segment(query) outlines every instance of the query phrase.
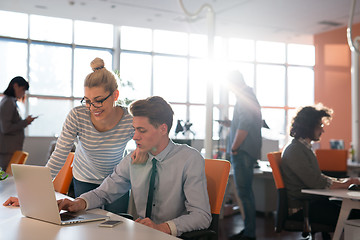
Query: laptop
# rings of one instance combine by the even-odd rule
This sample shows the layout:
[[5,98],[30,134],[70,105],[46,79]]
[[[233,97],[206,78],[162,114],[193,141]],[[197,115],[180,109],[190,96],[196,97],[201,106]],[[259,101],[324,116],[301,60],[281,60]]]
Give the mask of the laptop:
[[13,164],[11,165],[19,200],[21,211],[24,216],[60,225],[102,220],[109,218],[109,216],[90,213],[85,211],[77,212],[78,213],[65,212],[59,213],[58,207],[55,195],[55,193],[49,168],[41,166],[37,166],[18,164]]

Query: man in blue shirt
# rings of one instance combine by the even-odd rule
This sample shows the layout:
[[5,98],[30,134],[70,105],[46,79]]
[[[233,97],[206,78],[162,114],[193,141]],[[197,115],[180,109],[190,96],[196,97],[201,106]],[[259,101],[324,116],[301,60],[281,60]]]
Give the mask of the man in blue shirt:
[[[64,199],[58,201],[59,209],[74,211],[96,208],[114,201],[123,195],[131,188],[137,213],[141,217],[135,221],[153,228],[178,237],[183,233],[195,230],[205,229],[209,227],[211,220],[211,214],[204,168],[205,164],[204,160],[198,151],[190,147],[173,143],[169,138],[169,133],[173,120],[173,111],[168,103],[160,97],[155,96],[134,102],[130,107],[130,111],[133,116],[133,125],[135,133],[133,138],[136,142],[138,151],[147,152],[150,156],[144,164],[132,164],[131,154],[125,157],[116,167],[111,175],[107,177],[99,187],[81,195],[73,201]],[[147,204],[153,164],[157,167],[154,182],[151,214],[147,213]]]
[[242,74],[238,71],[232,71],[228,77],[229,88],[236,96],[236,104],[234,108],[233,119],[231,123],[229,135],[229,142],[227,146],[227,152],[231,154],[231,161],[234,171],[234,176],[238,194],[243,204],[245,216],[244,226],[244,230],[230,238],[232,240],[255,240],[256,218],[256,214],[254,194],[252,188],[254,163],[260,158],[262,141],[261,134],[262,119],[260,106],[256,97],[251,88],[246,85]]

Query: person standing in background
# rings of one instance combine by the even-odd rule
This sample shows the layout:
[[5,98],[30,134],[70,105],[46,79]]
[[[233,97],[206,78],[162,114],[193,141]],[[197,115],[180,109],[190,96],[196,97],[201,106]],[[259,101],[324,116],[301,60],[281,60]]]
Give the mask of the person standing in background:
[[233,118],[231,122],[229,137],[229,141],[227,145],[227,151],[230,155],[231,162],[234,170],[235,183],[237,188],[237,191],[243,205],[245,214],[244,228],[240,233],[230,237],[231,240],[239,239],[242,240],[255,240],[256,220],[255,198],[252,188],[254,166],[257,160],[260,159],[261,154],[262,138],[261,134],[262,120],[261,109],[257,99],[252,89],[245,84],[243,76],[239,71],[232,71],[228,76],[228,87],[236,96],[236,104],[234,108]]
[[18,150],[22,150],[25,137],[24,130],[27,126],[33,122],[37,118],[30,115],[25,119],[22,119],[19,113],[17,103],[18,100],[23,101],[25,97],[25,93],[29,88],[29,84],[22,76],[17,76],[12,79],[9,84],[7,88],[4,92],[4,96],[0,103],[0,167],[5,171],[14,152]]

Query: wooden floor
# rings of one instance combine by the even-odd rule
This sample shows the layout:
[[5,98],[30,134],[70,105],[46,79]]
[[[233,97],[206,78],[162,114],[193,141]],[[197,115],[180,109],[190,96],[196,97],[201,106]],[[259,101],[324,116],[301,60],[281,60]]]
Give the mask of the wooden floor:
[[[293,232],[287,232],[275,233],[274,228],[274,214],[269,214],[265,215],[261,213],[257,213],[256,224],[256,240],[288,240],[301,239],[301,233]],[[229,236],[233,235],[240,232],[243,228],[244,225],[242,217],[239,212],[234,214],[226,216],[222,219],[220,219],[219,224],[219,240],[227,240]],[[317,233],[315,236],[315,240],[322,240],[321,233]]]

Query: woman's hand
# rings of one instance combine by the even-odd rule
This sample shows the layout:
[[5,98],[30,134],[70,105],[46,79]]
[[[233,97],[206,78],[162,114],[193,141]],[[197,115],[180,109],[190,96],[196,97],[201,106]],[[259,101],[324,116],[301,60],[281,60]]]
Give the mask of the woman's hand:
[[32,123],[37,117],[32,117],[32,115],[30,115],[25,119],[27,123],[27,125],[28,125]]
[[10,197],[10,198],[6,200],[3,204],[3,206],[14,206],[19,207],[20,205],[19,206],[19,201],[17,197]]
[[143,152],[138,148],[136,148],[134,152],[131,154],[132,164],[143,164],[148,160],[148,156],[149,157],[147,152]]

